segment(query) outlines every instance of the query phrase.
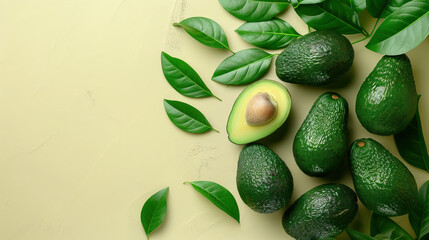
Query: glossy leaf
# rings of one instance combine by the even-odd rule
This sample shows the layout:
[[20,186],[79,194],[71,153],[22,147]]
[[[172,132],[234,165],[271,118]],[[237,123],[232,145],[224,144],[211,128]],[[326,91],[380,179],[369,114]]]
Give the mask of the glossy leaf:
[[220,100],[219,98],[214,95],[208,88],[195,70],[185,62],[182,60],[171,56],[164,52],[161,52],[161,60],[162,70],[165,77],[170,84],[173,88],[184,96],[196,98],[213,96]]
[[429,180],[420,187],[418,200],[415,208],[410,212],[409,217],[410,222],[418,238],[416,239],[429,239]]
[[405,4],[386,18],[376,31],[366,47],[371,50],[378,53],[388,55],[399,55],[407,52],[419,45],[429,34],[429,1],[425,0],[414,0]]
[[366,6],[367,10],[370,14],[372,16],[375,18],[376,18],[380,17],[384,9],[390,0],[366,0]]
[[425,141],[422,128],[419,110],[417,109],[416,115],[410,123],[405,130],[395,135],[395,139],[396,145],[400,154],[402,158],[410,164],[418,168],[425,170],[429,172],[429,158]]
[[191,36],[198,41],[203,44],[210,47],[224,49],[231,51],[228,44],[227,38],[224,31],[220,25],[214,21],[208,18],[202,17],[192,17],[181,21],[180,23],[175,23],[172,25],[181,27]]
[[166,200],[169,188],[168,187],[161,190],[154,194],[145,202],[141,211],[141,222],[143,226],[145,232],[148,238],[150,233],[156,229],[163,221],[166,215],[167,207],[167,202]]
[[240,222],[239,209],[236,201],[234,197],[227,189],[220,185],[214,182],[206,181],[192,181],[194,182],[189,182],[195,190],[196,190],[200,193],[210,201],[216,206],[236,220],[238,222]]
[[247,84],[252,82],[260,78],[264,74],[268,71],[273,55],[261,50],[257,49],[247,49],[238,52],[231,56],[225,59],[217,68],[214,73],[212,77],[213,80],[220,83],[230,85],[238,85]]
[[355,230],[348,228],[346,228],[346,231],[349,236],[351,240],[376,240],[376,238],[369,236]]
[[413,240],[413,238],[402,228],[396,223],[394,221],[387,217],[378,215],[374,213],[371,215],[370,230],[371,236],[375,236],[375,238],[380,239],[394,239],[409,240]]
[[247,22],[240,26],[236,31],[244,40],[258,47],[268,49],[278,49],[286,47],[290,42],[297,38],[301,36],[290,24],[283,20],[278,18],[274,18],[268,21],[256,22]]
[[290,3],[281,0],[275,1],[236,0],[233,1],[229,0],[218,0],[224,9],[234,16],[242,20],[247,21],[263,21],[268,20],[274,17],[279,13],[287,8]]
[[381,15],[381,18],[385,18],[389,16],[392,13],[401,7],[401,6],[410,1],[413,1],[411,0],[390,0],[384,9]]
[[357,13],[353,10],[349,4],[347,4],[340,0],[328,0],[324,2],[317,4],[300,5],[299,7],[295,9],[296,12],[306,24],[313,28],[317,30],[331,30],[336,31],[343,34],[351,34],[362,33],[363,31],[362,27],[361,27]]
[[187,132],[194,133],[201,133],[206,132],[212,130],[217,131],[211,125],[206,118],[200,111],[188,104],[179,101],[167,100],[164,99],[164,106],[167,114],[169,118],[172,122],[175,125],[179,128]]
[[294,8],[298,7],[301,4],[313,4],[320,3],[325,1],[327,0],[291,0],[291,2]]
[[350,4],[350,5],[355,12],[359,13],[363,11],[366,7],[366,0],[349,0]]

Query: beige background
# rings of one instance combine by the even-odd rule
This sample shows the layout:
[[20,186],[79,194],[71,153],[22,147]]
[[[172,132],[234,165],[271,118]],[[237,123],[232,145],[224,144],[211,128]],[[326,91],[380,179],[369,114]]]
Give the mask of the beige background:
[[[240,200],[235,184],[235,174],[238,155],[242,147],[228,142],[225,129],[226,122],[231,106],[243,87],[225,86],[211,81],[210,77],[219,63],[231,53],[227,51],[209,48],[192,39],[181,29],[172,27],[172,23],[193,16],[205,16],[218,22],[226,32],[231,48],[235,51],[251,47],[234,32],[243,22],[228,14],[216,0],[168,0],[160,1],[138,0],[0,0],[0,155],[0,239],[7,240],[29,239],[146,239],[139,218],[142,205],[148,197],[163,187],[170,186],[167,217],[161,227],[151,234],[151,239],[185,239],[190,240],[247,239],[289,239],[279,223],[284,210],[268,215],[256,214]],[[337,91],[349,101],[351,141],[361,137],[373,137],[386,146],[395,156],[399,156],[392,137],[381,137],[370,134],[357,121],[354,111],[355,97],[361,83],[382,56],[364,48],[365,42],[354,44],[356,57],[353,67],[346,77],[350,81],[345,87],[329,88],[316,88],[286,84],[293,98],[292,112],[286,125],[273,136],[263,141],[283,158],[291,170],[295,181],[294,199],[316,185],[327,182],[340,182],[353,186],[347,168],[341,177],[332,179],[312,178],[304,175],[296,166],[291,151],[292,139],[315,99],[326,90]],[[162,75],[160,64],[161,50],[184,60],[194,67],[212,91],[224,101],[219,101],[214,98],[192,99],[184,97],[173,90]],[[166,116],[162,104],[164,98],[184,101],[200,109],[214,126],[221,131],[198,135],[184,133],[173,125]],[[239,205],[242,222],[238,224],[183,182],[194,180],[209,180],[217,182],[229,189],[235,196]],[[425,42],[408,54],[413,64],[417,91],[423,94],[420,108],[425,135],[429,141],[428,123],[429,117],[429,70],[428,66],[429,40]],[[288,20],[301,35],[307,33],[307,27],[290,8],[279,17]],[[351,227],[368,232],[369,211],[362,206]],[[419,186],[429,178],[429,174],[406,164],[415,176]],[[368,30],[372,28],[373,22],[365,12],[363,24]],[[394,218],[411,232],[407,217]],[[265,78],[277,80],[273,66]],[[363,36],[355,35],[349,39],[356,40]],[[348,239],[343,233],[339,239]]]

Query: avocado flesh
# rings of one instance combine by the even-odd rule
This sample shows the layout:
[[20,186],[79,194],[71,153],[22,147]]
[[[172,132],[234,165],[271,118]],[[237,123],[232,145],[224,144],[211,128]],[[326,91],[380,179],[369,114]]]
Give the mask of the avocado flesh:
[[[290,112],[291,104],[291,98],[289,93],[285,87],[279,83],[271,80],[260,80],[245,88],[235,101],[228,119],[227,128],[228,137],[230,141],[236,144],[247,144],[263,138],[269,135],[279,128],[286,120]],[[252,98],[257,94],[263,92],[268,93],[277,104],[277,110],[276,114],[268,123],[261,125],[251,125],[247,123],[245,116],[247,105]]]
[[349,40],[340,34],[332,31],[316,31],[307,34],[293,41],[276,59],[276,75],[282,80],[287,82],[308,85],[317,85],[315,86],[325,85],[336,81],[338,77],[349,70],[352,65],[354,57],[354,50]]
[[406,128],[413,118],[416,112],[417,106],[417,94],[410,61],[406,55],[400,55],[398,56],[383,56],[370,74],[361,86],[356,99],[356,113],[359,120],[364,127],[370,132],[376,134],[385,136],[399,133]]
[[304,173],[311,176],[323,176],[339,168],[346,157],[348,148],[347,139],[348,104],[346,100],[337,93],[331,92],[326,92],[317,99],[310,110],[307,116],[296,135],[293,144],[293,153],[297,164]]
[[290,200],[293,190],[293,179],[290,171],[281,158],[273,151],[264,145],[258,144],[251,144],[244,147],[241,152],[239,157],[237,170],[236,181],[238,191],[242,201],[253,210],[260,213],[270,213],[278,210],[285,206]]
[[328,239],[333,238],[338,235],[347,228],[354,218],[358,210],[357,199],[356,195],[352,189],[342,184],[335,184],[331,183],[321,185],[314,188],[305,193],[294,202],[285,212],[282,219],[282,224],[286,233],[298,240]]
[[378,142],[370,138],[366,139],[358,139],[352,144],[349,155],[350,159],[350,165],[353,181],[357,194],[363,205],[378,215],[389,216],[389,217],[407,214],[415,204],[417,199],[417,186],[414,177],[404,164],[394,156]]

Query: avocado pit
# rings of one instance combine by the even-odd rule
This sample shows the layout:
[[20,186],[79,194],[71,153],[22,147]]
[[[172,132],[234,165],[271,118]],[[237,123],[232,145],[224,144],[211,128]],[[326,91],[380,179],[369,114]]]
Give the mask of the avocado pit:
[[263,125],[271,121],[275,116],[277,112],[277,102],[273,99],[271,95],[266,92],[259,92],[252,97],[248,103],[245,112],[245,118],[248,125],[254,126],[258,126]]

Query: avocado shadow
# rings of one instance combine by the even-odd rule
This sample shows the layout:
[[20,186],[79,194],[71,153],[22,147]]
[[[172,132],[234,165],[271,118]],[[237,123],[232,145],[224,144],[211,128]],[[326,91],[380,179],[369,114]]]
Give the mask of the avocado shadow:
[[351,83],[352,79],[355,79],[356,73],[356,68],[354,63],[349,70],[345,73],[337,77],[334,82],[331,83],[320,87],[330,89],[340,89],[345,87]]

